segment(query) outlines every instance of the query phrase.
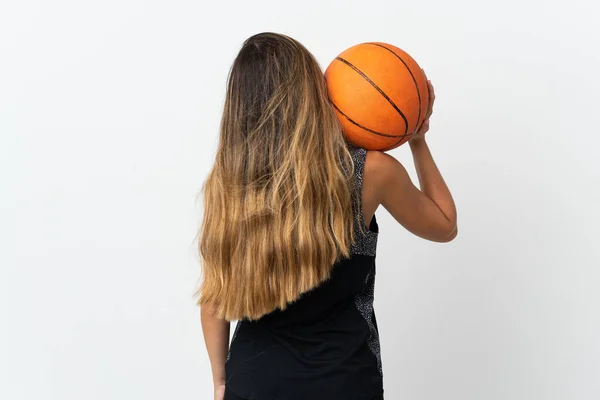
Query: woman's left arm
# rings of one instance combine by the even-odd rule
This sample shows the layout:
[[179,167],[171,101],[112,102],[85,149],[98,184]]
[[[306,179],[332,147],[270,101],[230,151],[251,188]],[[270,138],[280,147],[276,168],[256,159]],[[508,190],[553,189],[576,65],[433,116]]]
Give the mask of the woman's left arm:
[[215,389],[216,390],[225,385],[225,363],[229,348],[230,322],[216,317],[214,309],[203,304],[200,308],[202,330],[210,361]]

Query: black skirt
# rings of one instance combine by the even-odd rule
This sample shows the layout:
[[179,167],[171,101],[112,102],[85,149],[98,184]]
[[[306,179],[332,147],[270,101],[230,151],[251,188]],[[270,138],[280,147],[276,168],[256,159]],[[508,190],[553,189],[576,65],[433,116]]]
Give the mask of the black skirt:
[[226,386],[224,396],[224,400],[247,400],[241,397],[240,397],[234,393]]
[[[248,400],[246,399],[241,397],[234,393],[226,386],[224,397],[224,400]],[[384,400],[383,395],[382,396],[372,399],[373,400]]]

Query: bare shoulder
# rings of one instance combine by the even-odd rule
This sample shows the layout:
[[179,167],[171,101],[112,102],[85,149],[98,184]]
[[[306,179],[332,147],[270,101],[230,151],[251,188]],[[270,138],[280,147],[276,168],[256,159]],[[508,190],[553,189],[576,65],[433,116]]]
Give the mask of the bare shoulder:
[[394,157],[384,152],[375,150],[367,150],[364,173],[365,179],[373,183],[372,187],[383,188],[393,180],[406,173],[404,166]]
[[369,168],[368,169],[381,172],[392,166],[396,163],[399,163],[396,158],[382,151],[374,150],[367,150],[366,152],[365,169]]
[[363,197],[368,205],[367,208],[374,210],[387,199],[384,197],[389,196],[389,191],[390,187],[395,187],[401,190],[403,186],[402,181],[410,179],[403,165],[394,157],[382,151],[371,150],[367,150],[363,175]]

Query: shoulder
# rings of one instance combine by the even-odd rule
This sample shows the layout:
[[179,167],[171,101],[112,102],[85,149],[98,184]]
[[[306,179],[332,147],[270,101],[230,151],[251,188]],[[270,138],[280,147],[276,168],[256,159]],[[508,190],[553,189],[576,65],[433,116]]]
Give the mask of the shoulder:
[[395,177],[400,173],[406,171],[403,165],[394,157],[384,152],[375,150],[366,150],[364,173],[366,177],[367,175],[375,181],[380,181],[384,183]]
[[349,146],[348,149],[355,163],[357,163],[366,170],[378,171],[380,172],[394,165],[398,165],[399,163],[394,157],[382,151],[374,150],[369,150],[358,147]]
[[363,150],[366,154],[366,158],[369,169],[373,170],[376,169],[381,169],[386,167],[393,163],[393,160],[397,160],[394,157],[382,151],[374,150]]
[[396,192],[398,189],[402,192],[406,185],[411,182],[408,173],[402,164],[393,156],[381,151],[371,150],[366,150],[365,163],[363,175],[364,184],[368,191],[372,192],[374,197],[381,203],[390,191]]

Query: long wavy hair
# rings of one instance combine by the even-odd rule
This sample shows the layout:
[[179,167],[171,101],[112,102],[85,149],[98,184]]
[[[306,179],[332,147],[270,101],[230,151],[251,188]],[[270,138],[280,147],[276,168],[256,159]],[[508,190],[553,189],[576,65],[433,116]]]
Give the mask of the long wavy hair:
[[204,215],[200,229],[198,245],[202,267],[201,283],[196,295],[200,306],[206,304],[215,308],[218,317],[228,320],[256,319],[278,308],[282,310],[302,295],[328,279],[336,262],[349,256],[350,245],[355,240],[354,227],[358,220],[353,218],[354,164],[345,138],[328,98],[326,82],[319,64],[308,50],[296,40],[281,34],[261,33],[246,40],[234,61],[228,77],[226,97],[220,128],[220,138],[214,164],[201,190],[204,202]]

